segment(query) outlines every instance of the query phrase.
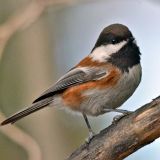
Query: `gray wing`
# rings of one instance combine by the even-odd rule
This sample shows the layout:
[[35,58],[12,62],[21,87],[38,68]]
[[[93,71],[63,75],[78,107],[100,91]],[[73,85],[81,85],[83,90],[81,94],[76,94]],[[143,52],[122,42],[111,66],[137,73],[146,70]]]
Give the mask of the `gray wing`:
[[73,69],[67,73],[61,78],[51,87],[47,90],[39,97],[32,103],[34,103],[44,99],[52,96],[56,93],[63,90],[76,85],[90,81],[101,79],[102,77],[106,76],[107,72],[106,69],[101,69],[93,67],[89,68],[85,67],[81,67]]

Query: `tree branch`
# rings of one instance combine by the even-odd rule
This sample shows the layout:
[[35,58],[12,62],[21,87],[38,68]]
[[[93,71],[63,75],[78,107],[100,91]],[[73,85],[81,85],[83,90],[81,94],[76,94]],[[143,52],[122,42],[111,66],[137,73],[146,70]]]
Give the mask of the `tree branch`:
[[9,17],[4,23],[0,25],[0,59],[1,59],[4,49],[9,39],[18,31],[26,29],[28,27],[37,20],[48,7],[52,6],[61,5],[65,5],[70,4],[74,1],[72,0],[33,0],[25,6],[23,8],[18,10]]
[[[0,128],[0,132],[1,132],[9,138],[14,142],[19,145],[27,152],[28,156],[28,160],[42,160],[42,153],[40,147],[36,141],[28,134],[21,129],[17,127],[12,125],[7,125],[9,126],[1,127]],[[0,111],[0,121],[2,121],[6,118],[5,117]]]
[[121,160],[123,159],[144,146],[152,142],[159,137],[160,137],[160,96],[159,96],[151,102],[143,106],[131,114],[123,118],[116,123],[111,125],[107,128],[102,131],[97,135],[93,138],[89,145],[83,145],[75,151],[72,154],[68,159],[69,160]]

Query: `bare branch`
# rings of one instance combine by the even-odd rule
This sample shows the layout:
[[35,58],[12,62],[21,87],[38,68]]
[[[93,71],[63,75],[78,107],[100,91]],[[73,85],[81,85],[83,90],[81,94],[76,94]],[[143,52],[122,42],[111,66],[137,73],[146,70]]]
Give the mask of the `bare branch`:
[[72,0],[32,0],[29,4],[22,9],[19,10],[12,14],[5,23],[0,26],[0,59],[1,59],[3,51],[8,41],[14,33],[18,31],[23,30],[28,27],[40,17],[41,15],[47,8],[48,7],[52,5],[58,5],[71,4]]
[[47,8],[51,6],[64,5],[69,5],[77,3],[92,2],[96,0],[32,0],[28,5],[19,10],[12,14],[5,23],[0,25],[0,59],[1,59],[4,49],[8,41],[11,37],[14,34],[18,31],[23,30],[28,27],[38,19]]
[[137,110],[133,113],[123,118],[115,124],[113,124],[99,133],[99,134],[94,137],[89,145],[83,145],[78,149],[72,153],[72,155],[67,159],[70,160],[123,160],[123,159],[137,150],[148,144],[152,142],[159,137],[160,137],[160,96],[159,96],[150,103],[147,104]]
[[[13,141],[18,144],[27,152],[28,156],[28,160],[42,160],[42,153],[40,148],[36,141],[30,136],[26,133],[17,127],[12,125],[7,125],[9,126],[0,127],[0,131]],[[4,120],[5,119],[4,115],[0,112],[0,121]]]

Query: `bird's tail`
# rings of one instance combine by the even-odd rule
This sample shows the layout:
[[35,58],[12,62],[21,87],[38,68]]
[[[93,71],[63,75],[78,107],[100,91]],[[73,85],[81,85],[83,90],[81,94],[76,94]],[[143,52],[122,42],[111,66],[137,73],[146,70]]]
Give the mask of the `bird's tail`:
[[53,98],[49,97],[51,98],[47,98],[38,102],[32,104],[32,106],[24,109],[23,110],[16,113],[5,120],[1,123],[1,125],[5,125],[10,123],[12,124],[24,117],[30,114],[43,108],[50,104],[52,102]]

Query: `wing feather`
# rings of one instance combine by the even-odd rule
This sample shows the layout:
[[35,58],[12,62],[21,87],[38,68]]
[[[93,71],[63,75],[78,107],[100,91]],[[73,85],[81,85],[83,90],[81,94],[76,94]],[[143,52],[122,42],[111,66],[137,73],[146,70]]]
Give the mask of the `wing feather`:
[[63,90],[76,85],[90,81],[96,80],[101,78],[107,75],[106,69],[103,68],[101,69],[94,67],[90,68],[84,67],[83,68],[79,67],[71,70],[67,73],[61,78],[51,87],[47,90],[39,97],[32,103],[34,103],[44,99],[52,96],[56,93]]

